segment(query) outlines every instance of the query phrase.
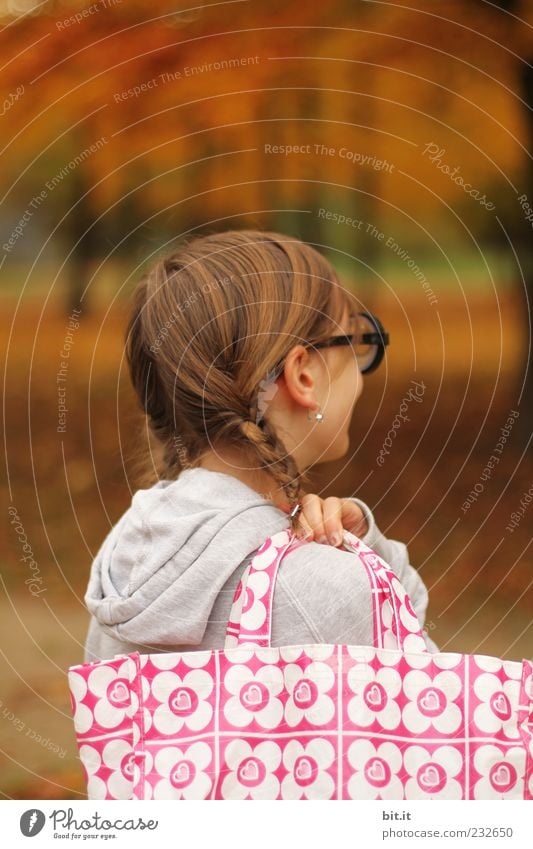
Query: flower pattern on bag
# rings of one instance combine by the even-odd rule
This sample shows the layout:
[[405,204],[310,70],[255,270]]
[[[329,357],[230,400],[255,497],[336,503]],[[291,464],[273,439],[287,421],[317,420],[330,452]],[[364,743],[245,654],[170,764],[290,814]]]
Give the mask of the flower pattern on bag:
[[[123,740],[117,739],[104,744],[101,755],[94,746],[85,744],[80,747],[80,759],[85,767],[87,775],[88,790],[91,798],[98,799],[110,798],[106,793],[111,793],[111,798],[118,799],[128,798],[127,794],[131,789],[133,774],[134,753],[130,744]],[[107,781],[102,780],[98,773],[107,767]]]
[[393,571],[356,536],[345,533],[345,548],[354,553],[354,568],[365,568],[373,592],[374,646],[316,645],[271,647],[272,603],[277,571],[286,552],[302,544],[288,529],[265,541],[241,578],[233,598],[223,650],[118,655],[109,660],[70,667],[68,675],[75,730],[90,799],[533,799],[533,660],[509,661],[482,655],[428,652],[420,626],[407,594]]
[[213,691],[213,680],[206,670],[194,669],[185,674],[183,680],[179,674],[169,670],[156,674],[152,682],[151,691],[154,697],[160,704],[155,708],[153,716],[153,724],[158,731],[165,735],[179,733],[184,726],[191,732],[197,732],[203,730],[210,723],[213,713],[213,708],[207,699]]
[[263,728],[272,729],[280,725],[283,715],[283,703],[277,696],[282,692],[284,685],[282,673],[278,666],[264,665],[255,675],[247,666],[240,664],[229,668],[224,679],[224,686],[232,695],[224,705],[224,714],[229,724],[239,728],[248,727],[254,719]]
[[401,712],[397,699],[402,690],[402,682],[401,677],[397,670],[389,667],[380,668],[376,671],[369,664],[361,664],[350,669],[347,676],[347,681],[351,690],[356,694],[348,703],[348,716],[355,725],[366,728],[377,722],[383,729],[390,730],[398,728],[401,718]]
[[473,760],[476,771],[482,776],[476,784],[474,790],[474,799],[521,799],[520,785],[523,781],[525,765],[525,753],[523,749],[518,747],[511,747],[504,752],[497,745],[488,744],[479,746],[474,753]]
[[212,781],[208,774],[209,767],[212,761],[211,747],[204,742],[195,742],[186,747],[169,746],[158,752],[153,759],[155,773],[162,778],[155,785],[153,792],[153,799],[182,799],[199,800],[207,798],[211,790]]
[[93,724],[94,720],[94,716],[92,711],[87,705],[82,702],[87,693],[87,680],[77,672],[69,671],[69,683],[71,699],[71,705],[73,713],[75,730],[78,734],[83,734],[89,730]]
[[385,742],[376,745],[369,739],[359,739],[349,745],[348,752],[348,761],[351,767],[352,774],[347,783],[349,797],[354,800],[371,799],[402,799],[403,787],[399,774],[402,768],[403,760],[401,751],[397,744],[390,742]]
[[334,764],[336,756],[335,747],[326,739],[316,738],[306,743],[295,740],[291,740],[285,747],[283,754],[283,763],[287,773],[281,783],[281,792],[282,798],[287,800],[308,799],[332,799],[335,791],[335,782],[329,771]]
[[245,740],[233,740],[225,747],[224,756],[228,771],[223,779],[221,789],[221,799],[227,799],[242,800],[248,797],[257,800],[274,799],[278,797],[280,785],[279,778],[274,774],[281,761],[281,750],[279,745],[273,741],[264,741],[253,747]]
[[476,696],[481,700],[474,712],[474,720],[480,731],[488,734],[501,733],[507,737],[519,737],[519,732],[516,726],[516,719],[513,715],[513,705],[518,702],[520,684],[518,680],[509,679],[502,682],[498,676],[487,672],[479,675],[474,682],[473,689]]
[[460,775],[464,768],[464,759],[458,747],[445,745],[437,747],[431,753],[425,746],[407,746],[404,752],[404,763],[408,778],[405,785],[405,799],[450,799],[459,800],[463,798],[462,782]]
[[285,709],[285,718],[287,725],[292,729],[304,720],[314,727],[323,726],[331,722],[335,714],[335,704],[330,693],[335,683],[335,674],[329,665],[319,662],[312,662],[303,670],[297,664],[290,664],[285,667],[285,681],[288,697]]
[[456,702],[462,693],[463,689],[461,678],[453,671],[442,671],[432,678],[426,672],[419,670],[408,671],[403,680],[403,690],[408,700],[402,711],[402,719],[407,729],[414,734],[424,733],[431,728],[438,733],[452,736],[456,736],[463,720],[462,712]]
[[96,696],[93,708],[94,721],[104,728],[115,728],[124,722],[130,703],[130,690],[127,672],[127,664],[124,664],[122,669],[118,671],[118,676],[107,666],[98,667],[91,671],[87,680],[87,689]]

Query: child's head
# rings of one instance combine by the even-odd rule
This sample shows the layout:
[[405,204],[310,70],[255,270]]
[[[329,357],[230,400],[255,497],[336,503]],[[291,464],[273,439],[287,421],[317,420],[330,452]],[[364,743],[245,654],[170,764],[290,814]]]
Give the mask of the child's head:
[[[131,379],[162,453],[158,474],[173,480],[185,466],[197,466],[212,452],[235,459],[238,466],[263,470],[285,493],[289,502],[298,498],[309,466],[344,456],[349,446],[348,431],[352,410],[361,392],[363,379],[351,346],[335,346],[314,350],[308,345],[357,330],[357,301],[340,283],[333,267],[317,250],[295,238],[270,232],[239,230],[197,237],[154,265],[137,286],[127,331],[126,350]],[[323,415],[323,421],[315,419],[317,411]]]

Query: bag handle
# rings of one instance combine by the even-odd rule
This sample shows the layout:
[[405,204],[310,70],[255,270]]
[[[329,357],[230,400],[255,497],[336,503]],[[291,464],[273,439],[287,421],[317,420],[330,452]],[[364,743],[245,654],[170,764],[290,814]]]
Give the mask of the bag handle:
[[[276,576],[283,557],[290,551],[308,543],[297,538],[290,527],[265,540],[244,572],[235,591],[226,632],[225,649],[250,645],[270,648],[272,632],[272,605]],[[351,532],[343,530],[343,546],[347,550],[357,554],[369,577],[372,593],[374,633],[374,646],[378,648],[391,648],[414,652],[429,652],[417,617],[409,597],[397,576],[375,552]]]

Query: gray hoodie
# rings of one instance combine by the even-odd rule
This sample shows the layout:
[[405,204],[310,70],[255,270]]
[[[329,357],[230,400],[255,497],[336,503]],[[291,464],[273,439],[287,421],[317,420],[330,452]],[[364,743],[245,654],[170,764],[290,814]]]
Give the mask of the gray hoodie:
[[[150,488],[137,490],[130,505],[104,539],[92,564],[85,601],[91,616],[85,647],[84,662],[113,658],[117,654],[133,652],[186,651],[224,648],[225,632],[236,587],[251,558],[266,538],[290,526],[288,515],[233,476],[200,468],[185,469],[175,481],[161,480]],[[275,584],[272,617],[272,646],[318,643],[373,645],[371,592],[367,574],[355,555],[346,550],[310,541],[287,554],[282,560]],[[409,563],[406,546],[401,542],[383,537],[368,506],[357,498],[353,498],[365,513],[370,530],[361,539],[391,566],[404,585],[423,628],[429,596],[420,575]],[[439,650],[424,631],[429,651]]]

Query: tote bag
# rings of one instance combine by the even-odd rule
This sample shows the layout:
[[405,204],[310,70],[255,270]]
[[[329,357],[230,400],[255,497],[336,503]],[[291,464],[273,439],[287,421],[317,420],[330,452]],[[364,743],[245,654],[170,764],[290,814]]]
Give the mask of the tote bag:
[[313,644],[271,647],[272,605],[276,575],[285,554],[302,543],[289,528],[265,540],[244,572],[234,596],[223,650],[116,655],[111,659],[69,667],[68,676],[76,737],[89,799],[263,800],[360,799],[477,799],[520,800],[533,798],[533,661],[507,661],[491,656],[429,651],[410,600],[396,574],[369,546],[345,530],[342,545],[354,555],[354,568],[365,568],[372,588],[374,646]]

